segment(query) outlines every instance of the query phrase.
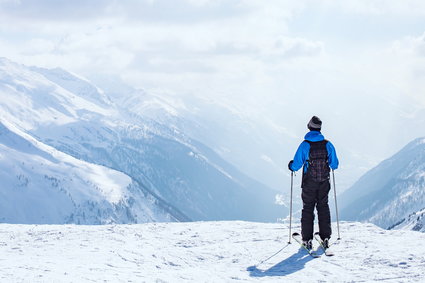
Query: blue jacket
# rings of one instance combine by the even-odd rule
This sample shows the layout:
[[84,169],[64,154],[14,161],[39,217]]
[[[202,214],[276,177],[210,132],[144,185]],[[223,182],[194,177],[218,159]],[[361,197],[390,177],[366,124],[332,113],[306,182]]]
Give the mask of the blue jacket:
[[[293,160],[291,167],[292,170],[297,171],[304,165],[304,172],[306,172],[309,164],[305,162],[309,159],[310,144],[304,140],[298,148]],[[326,145],[328,153],[328,159],[329,167],[333,170],[337,169],[339,164],[335,149],[331,142],[328,142]],[[305,135],[305,139],[312,142],[316,142],[324,140],[324,136],[318,131],[310,131]]]

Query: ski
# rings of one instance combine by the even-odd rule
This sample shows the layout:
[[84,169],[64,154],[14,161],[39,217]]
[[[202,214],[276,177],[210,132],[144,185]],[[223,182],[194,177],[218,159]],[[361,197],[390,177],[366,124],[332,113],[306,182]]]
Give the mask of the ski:
[[314,258],[319,258],[320,256],[315,251],[307,249],[303,244],[301,237],[302,236],[298,233],[296,232],[292,234],[292,238],[300,244],[308,253],[308,254]]
[[316,232],[314,235],[315,240],[317,241],[324,252],[326,256],[334,256],[334,253],[328,249],[324,247],[322,239],[321,240],[319,232]]

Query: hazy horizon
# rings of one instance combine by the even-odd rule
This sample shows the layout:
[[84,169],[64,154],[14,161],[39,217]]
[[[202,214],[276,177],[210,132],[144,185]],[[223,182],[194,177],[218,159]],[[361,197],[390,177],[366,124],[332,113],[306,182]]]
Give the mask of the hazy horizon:
[[266,124],[275,129],[287,145],[287,149],[274,148],[277,157],[274,161],[283,172],[305,133],[308,120],[314,114],[323,119],[323,133],[334,143],[341,158],[341,174],[349,179],[343,186],[349,186],[359,175],[395,153],[414,138],[424,136],[425,88],[425,2],[421,1],[276,1],[231,1],[187,0],[169,1],[157,0],[135,1],[50,1],[0,0],[0,55],[20,63],[49,68],[59,67],[91,79],[97,77],[116,78],[131,86],[153,92],[164,91],[181,98],[202,97],[229,104],[260,128]]

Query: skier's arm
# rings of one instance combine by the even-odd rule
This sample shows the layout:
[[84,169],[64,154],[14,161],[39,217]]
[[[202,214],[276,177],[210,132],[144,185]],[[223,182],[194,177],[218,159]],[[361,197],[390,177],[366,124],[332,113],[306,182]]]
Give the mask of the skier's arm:
[[310,150],[310,144],[307,142],[303,141],[298,148],[293,160],[293,162],[291,165],[292,170],[294,171],[298,171],[304,164],[308,158],[309,148]]
[[327,146],[328,156],[329,167],[333,170],[337,169],[339,164],[339,161],[337,157],[335,148],[331,142],[329,142],[325,145]]

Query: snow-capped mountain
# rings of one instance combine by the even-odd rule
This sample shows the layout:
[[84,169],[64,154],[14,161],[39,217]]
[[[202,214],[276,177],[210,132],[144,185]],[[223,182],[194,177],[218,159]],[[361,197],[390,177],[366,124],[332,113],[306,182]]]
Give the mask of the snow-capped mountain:
[[[149,91],[132,88],[116,78],[98,76],[93,79],[112,99],[135,115],[160,122],[201,142],[211,148],[221,157],[241,171],[282,194],[285,200],[289,199],[290,172],[287,168],[287,164],[294,156],[296,150],[308,130],[306,126],[309,118],[309,109],[304,112],[291,110],[291,102],[281,99],[270,102],[258,103],[258,108],[246,107],[249,103],[232,98],[175,93],[163,90],[154,89]],[[335,144],[341,163],[341,167],[338,171],[338,187],[341,192],[353,184],[371,165],[376,163],[364,160],[364,154],[355,150],[359,142],[352,142],[352,138],[347,139],[329,131],[330,128],[337,129],[337,122],[330,119],[339,120],[339,116],[331,112],[325,122],[324,135]],[[297,188],[300,180],[296,179]],[[340,129],[346,129],[342,125]]]
[[341,196],[341,218],[345,220],[354,220],[371,222],[381,227],[386,228],[394,227],[398,223],[404,219],[410,219],[409,215],[422,210],[425,203],[425,138],[420,138],[413,141],[396,154],[368,172],[364,176]]
[[102,91],[86,80],[60,69],[51,70],[24,66],[2,59],[0,63],[0,101],[1,119],[15,125],[36,139],[76,158],[111,168],[124,173],[140,186],[143,193],[148,194],[158,202],[176,212],[175,219],[186,217],[193,220],[239,219],[250,220],[273,221],[285,214],[285,209],[275,204],[275,193],[271,190],[241,173],[204,145],[170,126],[135,114],[111,99]]
[[[287,159],[293,154],[292,149],[288,147],[288,140],[296,139],[295,135],[281,125],[277,125],[270,119],[262,118],[261,126],[258,126],[259,117],[248,115],[242,105],[238,105],[233,101],[222,98],[215,99],[192,95],[181,94],[177,95],[169,92],[158,90],[146,91],[133,88],[116,79],[110,78],[97,78],[96,81],[109,96],[120,105],[124,107],[135,115],[154,120],[178,130],[208,146],[224,159],[228,161],[240,170],[276,190],[282,191],[282,178],[289,173],[286,169]],[[274,150],[279,147],[279,151]]]
[[71,223],[86,224],[137,223],[153,221],[179,221],[188,220],[184,216],[166,206],[162,206],[160,202],[142,188],[139,184],[123,173],[98,165],[92,164],[76,159],[38,141],[13,126],[0,123],[0,177],[1,181],[0,200],[0,221],[10,223],[54,223],[58,224]]
[[[335,256],[331,257],[324,256],[315,241],[314,246],[322,256],[318,258],[311,257],[297,243],[287,244],[288,227],[278,223],[258,223],[235,221],[221,222],[159,223],[149,223],[133,225],[14,225],[4,224],[0,225],[0,259],[2,266],[0,281],[5,282],[103,282],[304,282],[424,282],[425,248],[422,244],[425,239],[425,234],[412,231],[389,231],[383,230],[372,224],[350,223],[345,222],[341,223],[342,240],[330,239]],[[293,228],[299,231],[299,226]]]

